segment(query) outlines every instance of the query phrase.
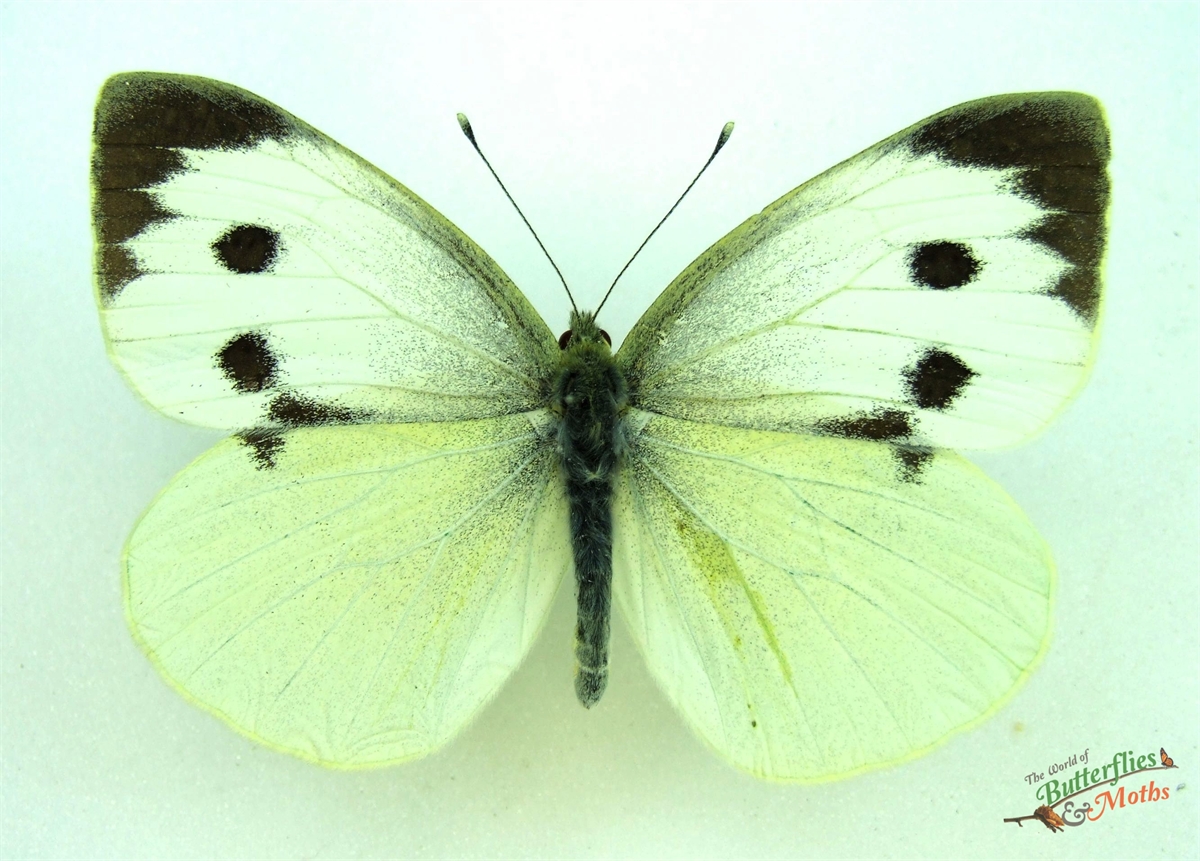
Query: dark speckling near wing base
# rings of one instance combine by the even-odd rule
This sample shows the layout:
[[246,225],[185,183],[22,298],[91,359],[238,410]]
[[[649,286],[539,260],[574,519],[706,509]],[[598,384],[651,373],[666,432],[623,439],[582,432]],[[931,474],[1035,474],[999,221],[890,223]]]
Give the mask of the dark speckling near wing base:
[[1067,304],[1083,320],[1093,326],[1099,310],[1100,288],[1099,266],[1103,255],[1109,184],[1106,168],[1110,155],[1108,131],[1099,102],[1083,94],[1049,92],[992,97],[961,105],[939,114],[912,131],[906,143],[918,155],[931,154],[958,164],[994,169],[1018,168],[1013,184],[1016,191],[1048,212],[1045,218],[1024,237],[1052,249],[1074,266],[1049,293]]
[[143,274],[132,254],[118,245],[159,222],[172,218],[174,214],[160,205],[149,190],[185,169],[185,158],[179,149],[242,149],[252,147],[268,138],[282,140],[295,130],[295,121],[281,110],[241,90],[196,77],[148,73],[114,75],[105,83],[96,106],[92,165],[93,219],[98,245],[96,260],[97,281],[101,302],[110,303],[127,284]]

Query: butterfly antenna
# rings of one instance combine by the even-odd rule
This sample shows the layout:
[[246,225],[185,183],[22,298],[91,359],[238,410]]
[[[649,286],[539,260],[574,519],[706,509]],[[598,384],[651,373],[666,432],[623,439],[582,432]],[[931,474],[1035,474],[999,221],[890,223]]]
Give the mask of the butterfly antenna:
[[727,122],[721,131],[714,149],[708,159],[674,204],[653,229],[622,268],[612,283],[595,312],[598,315],[620,278],[657,231],[675,210],[706,170],[730,138],[734,127],[734,122]]
[[465,114],[457,113],[457,119],[461,129],[489,170],[541,249],[562,283],[574,310],[578,311],[575,301],[567,284],[559,268],[555,263],[534,229],[482,151],[477,141],[470,123]]

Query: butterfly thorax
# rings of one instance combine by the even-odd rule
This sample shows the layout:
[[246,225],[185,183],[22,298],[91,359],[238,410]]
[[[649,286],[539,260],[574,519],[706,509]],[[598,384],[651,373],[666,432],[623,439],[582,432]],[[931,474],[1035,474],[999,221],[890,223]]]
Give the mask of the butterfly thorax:
[[626,382],[614,359],[607,336],[597,327],[592,313],[573,312],[570,331],[562,340],[563,348],[553,387],[551,408],[559,418],[558,443],[570,507],[570,524],[577,585],[578,613],[575,648],[577,661],[576,690],[580,702],[589,707],[600,699],[606,685],[612,572],[612,497],[614,476],[623,452],[620,417],[628,401]]

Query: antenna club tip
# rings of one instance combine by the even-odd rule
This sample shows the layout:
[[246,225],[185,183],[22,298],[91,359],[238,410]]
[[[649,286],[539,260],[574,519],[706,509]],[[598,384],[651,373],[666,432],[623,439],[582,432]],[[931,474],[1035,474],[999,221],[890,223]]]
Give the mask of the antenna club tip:
[[457,120],[460,127],[465,136],[474,143],[476,141],[470,121],[464,113],[459,112],[456,115]]
[[730,121],[725,124],[721,131],[714,151],[714,155],[718,151],[727,143],[731,136],[735,126],[734,122]]

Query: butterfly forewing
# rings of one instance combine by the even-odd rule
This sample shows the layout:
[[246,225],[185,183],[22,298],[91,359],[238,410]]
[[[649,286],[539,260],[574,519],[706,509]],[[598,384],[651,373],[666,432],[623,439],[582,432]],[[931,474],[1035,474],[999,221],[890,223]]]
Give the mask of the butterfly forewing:
[[97,101],[93,169],[98,292],[112,358],[152,405],[175,418],[214,427],[289,426],[335,422],[447,420],[514,413],[543,406],[544,383],[557,353],[550,330],[490,257],[412,192],[293,116],[252,94],[227,84],[187,76],[135,73],[109,79]]
[[1078,93],[1045,93],[994,97],[951,108],[861,153],[783,197],[710,248],[663,293],[631,333],[618,355],[640,407],[656,413],[722,424],[893,441],[910,446],[981,448],[1015,443],[1042,428],[1083,382],[1094,348],[1108,191],[1106,127],[1097,101]]

